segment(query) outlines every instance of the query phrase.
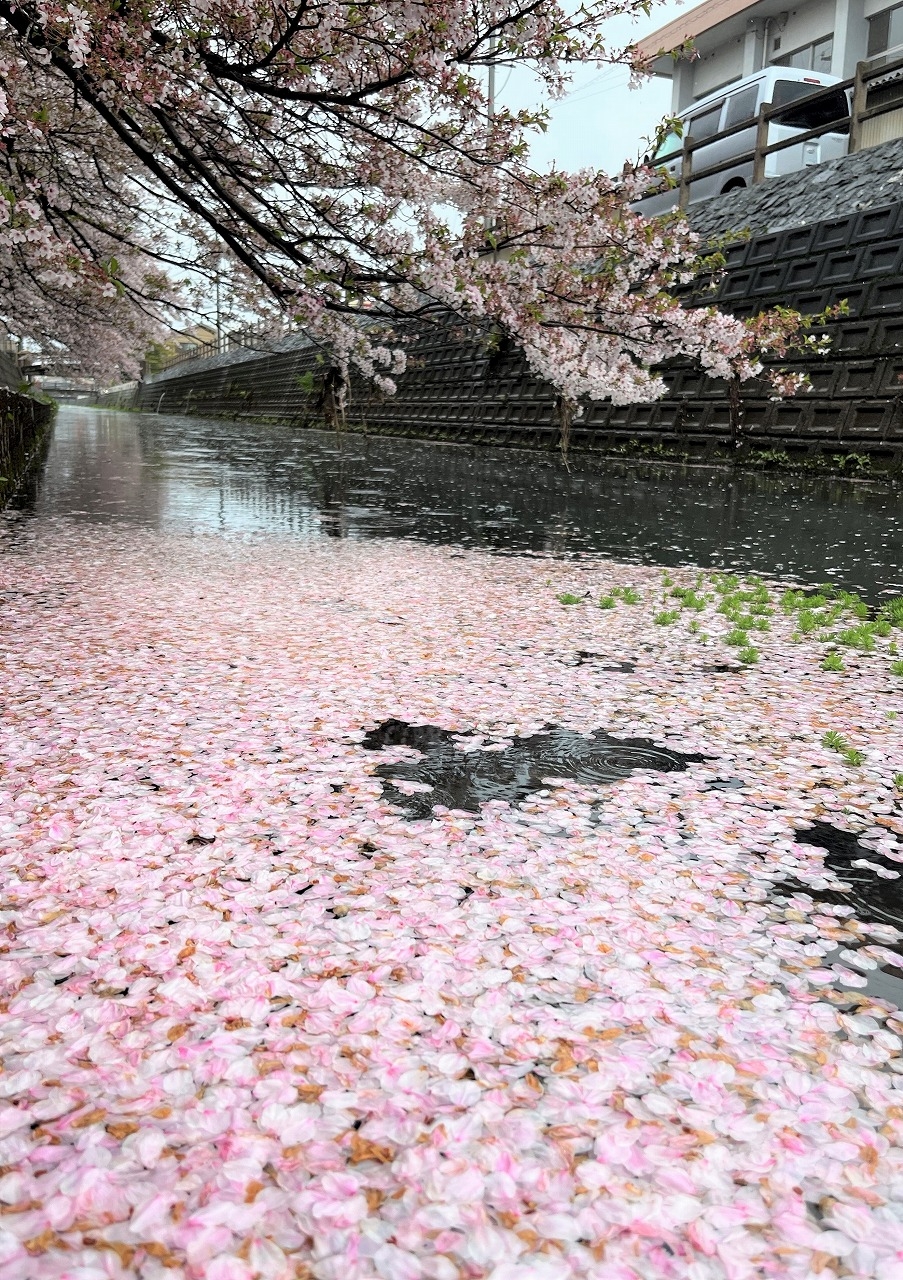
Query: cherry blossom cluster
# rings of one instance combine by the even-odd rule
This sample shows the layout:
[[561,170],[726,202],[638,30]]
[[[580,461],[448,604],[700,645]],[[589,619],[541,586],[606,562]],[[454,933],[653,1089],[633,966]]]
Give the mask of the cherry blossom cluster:
[[617,14],[646,13],[645,0],[607,0],[576,8],[556,0],[311,0],[295,6],[271,0],[159,0],[111,7],[96,0],[0,0],[0,38],[5,94],[0,170],[8,219],[0,243],[25,296],[19,309],[31,318],[47,295],[94,292],[99,308],[92,339],[106,315],[114,348],[124,332],[134,344],[169,294],[160,277],[209,279],[209,260],[225,256],[251,303],[283,311],[327,348],[343,378],[350,360],[389,392],[404,365],[403,322],[446,321],[449,311],[487,334],[512,340],[569,406],[589,396],[622,402],[655,398],[664,386],[652,369],[675,354],[690,355],[716,376],[747,378],[759,372],[758,356],[787,331],[785,321],[761,317],[753,326],[707,307],[680,307],[674,291],[699,269],[700,247],[680,216],[648,222],[628,207],[652,176],[644,169],[613,179],[597,171],[538,174],[529,165],[530,132],[544,123],[544,111],[489,110],[484,73],[491,64],[531,67],[547,100],[564,91],[571,67],[579,62],[640,64],[632,48],[612,48],[604,27]]

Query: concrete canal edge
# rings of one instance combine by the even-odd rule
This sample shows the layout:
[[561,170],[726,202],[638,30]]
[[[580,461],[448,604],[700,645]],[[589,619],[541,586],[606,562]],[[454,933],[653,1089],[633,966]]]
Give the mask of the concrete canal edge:
[[[903,477],[903,173],[895,142],[709,202],[692,213],[693,224],[705,238],[734,237],[724,250],[727,266],[714,291],[702,280],[686,296],[687,304],[717,302],[723,309],[745,317],[779,304],[812,316],[843,302],[844,314],[824,327],[833,342],[829,354],[786,361],[809,375],[812,389],[791,399],[775,401],[765,380],[745,384],[732,410],[730,388],[687,362],[675,361],[662,371],[669,391],[655,404],[617,406],[595,401],[569,430],[569,449],[575,453],[669,461],[699,461],[858,475]],[[556,450],[562,445],[560,417],[553,390],[533,375],[518,352],[449,322],[409,333],[408,368],[394,396],[385,396],[359,377],[352,378],[346,422],[348,430],[383,435]],[[142,382],[124,398],[120,388],[106,399],[110,406],[320,428],[328,417],[329,367],[303,334],[292,334],[261,350],[238,350],[177,365]]]
[[41,401],[0,386],[0,508],[6,504],[41,455],[56,409],[55,403]]

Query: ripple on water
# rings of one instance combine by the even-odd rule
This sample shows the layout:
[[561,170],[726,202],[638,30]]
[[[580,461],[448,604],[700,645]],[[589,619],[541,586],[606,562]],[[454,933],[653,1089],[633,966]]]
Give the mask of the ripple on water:
[[[689,764],[704,762],[707,757],[663,748],[646,738],[616,738],[599,729],[586,736],[553,725],[541,733],[493,745],[475,737],[468,742],[463,736],[432,725],[414,725],[392,718],[366,734],[362,744],[366,750],[405,747],[421,752],[420,760],[380,764],[373,773],[384,780],[382,793],[393,803],[403,808],[410,818],[431,818],[434,805],[478,813],[481,804],[499,799],[514,803],[541,789],[548,778],[566,778],[582,784],[603,784],[617,781],[640,769],[664,772],[684,771]],[[408,795],[393,784],[396,780],[430,788]]]

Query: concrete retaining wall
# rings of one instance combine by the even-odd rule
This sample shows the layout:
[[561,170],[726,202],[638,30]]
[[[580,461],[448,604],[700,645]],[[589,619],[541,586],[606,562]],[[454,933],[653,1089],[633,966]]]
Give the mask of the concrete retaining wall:
[[[693,212],[693,222],[706,237],[749,222],[756,232],[727,250],[727,270],[714,297],[723,308],[743,317],[780,303],[813,315],[844,300],[849,314],[828,327],[833,344],[829,356],[792,362],[811,377],[812,392],[774,402],[766,382],[747,384],[743,390],[739,441],[730,414],[726,385],[677,360],[665,371],[669,394],[656,404],[621,407],[593,403],[571,433],[571,448],[603,451],[738,457],[761,462],[795,460],[817,465],[844,457],[854,467],[899,471],[903,464],[903,172],[898,143],[711,201]],[[489,350],[483,341],[452,325],[419,333],[411,345],[409,367],[394,397],[385,397],[357,378],[352,385],[347,426],[376,433],[555,449],[561,440],[553,391],[530,373],[517,352]],[[323,425],[322,365],[304,336],[292,335],[265,352],[235,352],[179,365],[140,384],[133,403],[144,410]],[[300,381],[311,372],[322,392],[309,394]],[[710,302],[713,296],[699,290],[686,301]],[[831,216],[812,219],[813,208]]]
[[0,387],[0,506],[4,505],[21,481],[39,450],[53,417],[52,406]]

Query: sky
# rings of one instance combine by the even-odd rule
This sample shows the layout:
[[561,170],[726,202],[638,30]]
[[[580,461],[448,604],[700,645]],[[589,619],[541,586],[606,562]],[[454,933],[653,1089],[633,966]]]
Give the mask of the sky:
[[[552,119],[547,133],[536,135],[531,151],[534,167],[547,170],[553,164],[562,169],[600,168],[609,172],[619,171],[626,159],[634,160],[645,151],[642,140],[653,135],[660,120],[670,112],[671,80],[656,77],[645,81],[640,88],[629,89],[629,73],[621,67],[582,67],[576,74],[567,97],[551,105]],[[612,43],[620,45],[640,39],[695,6],[694,1],[667,0],[654,6],[649,17],[614,19],[608,28]],[[535,105],[537,97],[536,83],[524,71],[498,72],[497,93],[498,102],[514,109]]]
[[[597,167],[609,172],[619,172],[626,158],[635,160],[646,151],[642,140],[652,136],[663,117],[670,113],[671,80],[650,77],[639,88],[629,89],[629,74],[625,68],[588,66],[577,69],[567,96],[550,105],[551,119],[547,133],[533,135],[531,158],[535,169],[546,170],[553,166],[568,171]],[[634,20],[628,17],[613,19],[606,29],[612,47],[619,47],[642,38],[694,6],[700,0],[665,0],[653,4],[651,14]],[[498,103],[514,109],[537,106],[540,94],[536,80],[524,70],[499,70],[496,89]],[[212,302],[207,310],[213,314]]]

